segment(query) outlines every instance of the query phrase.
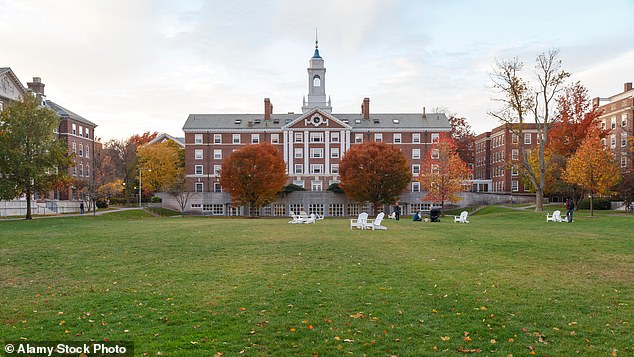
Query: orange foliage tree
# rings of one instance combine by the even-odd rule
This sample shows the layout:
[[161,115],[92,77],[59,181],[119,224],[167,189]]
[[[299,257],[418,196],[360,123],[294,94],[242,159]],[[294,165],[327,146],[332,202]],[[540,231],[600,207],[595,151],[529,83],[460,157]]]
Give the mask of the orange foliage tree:
[[593,214],[593,198],[595,194],[608,194],[610,189],[620,182],[620,171],[617,165],[614,161],[610,152],[605,149],[601,143],[598,129],[591,127],[586,137],[574,155],[568,160],[565,170],[562,175],[563,179],[569,183],[578,185],[587,190],[590,194],[590,210],[592,216]]
[[282,190],[288,179],[286,175],[286,166],[282,154],[270,144],[266,143],[249,145],[231,154],[222,165],[220,182],[224,190],[230,193],[233,203],[237,205],[248,205],[250,209],[250,215],[253,216],[259,207],[273,201],[277,193]]
[[445,202],[458,202],[460,198],[457,193],[465,190],[463,184],[471,172],[464,161],[460,157],[457,151],[457,146],[452,138],[442,135],[437,143],[432,146],[421,169],[421,175],[418,179],[421,183],[422,189],[428,192],[422,199],[436,203],[440,203],[442,209],[444,206]]
[[360,202],[371,202],[376,213],[382,204],[394,204],[412,180],[410,169],[407,160],[399,149],[392,145],[378,142],[367,142],[360,145],[356,145],[350,148],[341,161],[340,166],[341,187],[350,199]]
[[176,179],[184,169],[184,149],[172,141],[168,141],[149,145],[144,145],[137,150],[137,154],[139,158],[139,167],[143,170],[142,174],[143,186],[150,191],[159,191],[164,192],[169,190],[174,183]]

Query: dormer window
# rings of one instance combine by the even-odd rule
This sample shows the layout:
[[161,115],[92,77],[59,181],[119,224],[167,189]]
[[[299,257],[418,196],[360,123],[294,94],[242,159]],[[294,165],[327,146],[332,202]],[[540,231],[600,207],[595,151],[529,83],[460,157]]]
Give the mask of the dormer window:
[[279,119],[274,119],[273,122],[275,124],[279,124]]
[[234,123],[237,125],[241,124],[241,119],[236,119]]
[[377,118],[373,119],[373,123],[375,124],[379,124],[380,123],[379,119],[375,119]]
[[313,86],[316,87],[320,87],[321,85],[321,81],[319,76],[317,74],[315,77],[314,75],[313,82]]
[[361,122],[361,120],[359,119],[355,119],[355,124],[360,124]]
[[259,119],[255,119],[255,124],[260,124],[261,122],[261,120]]
[[392,122],[393,120],[393,124],[399,124],[400,122],[400,120],[398,119],[393,119]]

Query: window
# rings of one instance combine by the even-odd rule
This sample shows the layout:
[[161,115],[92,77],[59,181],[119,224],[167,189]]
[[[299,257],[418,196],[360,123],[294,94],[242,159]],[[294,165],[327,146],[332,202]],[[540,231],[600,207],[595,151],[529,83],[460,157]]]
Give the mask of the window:
[[83,157],[83,144],[80,143],[79,146],[79,157]]
[[433,143],[437,143],[439,140],[439,134],[437,133],[432,133],[431,136],[431,142]]
[[90,158],[90,147],[88,146],[86,146],[85,151],[85,156],[86,158]]
[[310,173],[313,174],[319,174],[323,173],[323,164],[311,164],[310,167]]
[[195,175],[203,175],[203,165],[195,165]]
[[531,134],[529,133],[525,133],[524,136],[524,144],[531,144]]
[[616,135],[614,134],[613,133],[610,137],[610,145],[612,149],[616,148]]
[[85,169],[85,177],[90,177],[90,165],[88,164],[86,164]]
[[233,134],[232,137],[232,143],[235,144],[240,144],[241,142],[240,138],[240,134]]
[[439,159],[439,149],[432,149],[431,158],[433,159],[437,159],[435,160]]
[[626,128],[627,126],[627,113],[623,113],[622,116],[622,118],[621,127]]
[[84,173],[83,164],[81,163],[80,162],[79,169],[79,176],[81,177],[85,176],[83,175]]
[[222,167],[221,165],[215,165],[213,166],[214,172],[214,176],[220,177],[218,176],[220,176],[220,172]]
[[254,144],[258,144],[260,141],[260,135],[258,134],[251,134],[251,143]]
[[332,158],[339,158],[339,148],[333,147],[332,149],[331,147],[330,156]]
[[222,134],[214,134],[214,144],[221,144],[222,142]]
[[89,128],[85,128],[85,135],[83,135],[87,138],[89,138]]
[[431,173],[434,174],[439,174],[439,165],[435,164],[432,164],[431,167]]
[[271,134],[271,143],[274,144],[279,144],[279,134]]
[[412,136],[412,143],[417,144],[421,142],[421,140],[420,133],[413,133]]
[[81,126],[79,126],[79,136],[82,137],[83,137],[83,127]]
[[310,151],[310,158],[323,158],[323,148],[311,148]]
[[412,149],[412,159],[420,159],[420,149]]
[[339,164],[331,164],[331,169],[330,173],[334,175],[339,174]]
[[77,126],[76,124],[72,124],[72,134],[75,135],[77,134]]
[[303,149],[301,148],[295,148],[294,151],[294,158],[300,159],[303,158]]
[[323,185],[322,181],[311,181],[311,191],[323,191]]
[[351,203],[349,204],[348,205],[348,215],[352,216],[356,216],[359,214],[359,210],[360,208],[358,203]]
[[195,139],[194,143],[197,144],[202,144],[203,142],[203,134],[195,134]]
[[[294,179],[293,184],[298,186],[304,188],[305,185],[304,180],[295,180]],[[302,204],[302,208],[297,210],[291,209],[292,210],[298,213],[303,210],[303,206]],[[292,204],[291,206],[293,206]]]
[[363,143],[363,134],[355,134],[355,143]]
[[519,190],[519,182],[517,180],[513,180],[512,183],[512,191],[514,192],[518,192]]
[[402,135],[399,133],[395,133],[393,136],[393,143],[398,144],[396,143],[401,143],[402,141]]
[[421,174],[420,173],[420,164],[413,164],[412,167],[412,174],[417,175]]
[[627,167],[627,153],[623,152],[621,154],[620,162],[620,166],[623,168]]
[[295,164],[294,167],[294,172],[297,174],[303,174],[303,165],[301,164]]
[[343,216],[343,204],[339,203],[332,203],[330,204],[329,205],[329,215],[332,216]]
[[221,182],[214,182],[214,192],[218,193],[222,192],[222,187],[220,183]]
[[294,135],[294,142],[299,143],[303,142],[303,133],[301,132],[295,132]]
[[75,176],[77,175],[77,166],[73,166],[72,169],[72,175]]
[[412,182],[412,192],[420,192],[420,182],[416,181],[414,182]]
[[324,133],[322,132],[311,132],[309,135],[310,142],[313,143],[320,143],[324,142]]
[[214,149],[214,159],[219,160],[217,159],[222,159],[222,150],[220,149]]
[[201,149],[196,149],[195,152],[195,159],[198,160],[202,160],[203,158],[203,150]]
[[75,153],[77,152],[77,147],[76,142],[73,141],[72,144],[72,152]]
[[519,154],[519,153],[518,149],[513,149],[512,152],[512,160],[518,160]]
[[516,166],[512,166],[511,169],[511,175],[513,176],[517,176],[519,175],[518,168]]
[[616,127],[616,116],[612,116],[611,119],[611,129],[615,129]]
[[374,136],[374,141],[377,142],[382,142],[383,140],[383,138],[382,133],[375,133]]
[[603,147],[606,147],[607,146],[607,142],[605,138],[602,138],[601,141]]
[[602,120],[601,125],[601,129],[604,129],[605,131],[606,127],[606,120],[604,120],[606,119]]
[[621,133],[621,147],[626,147],[627,145],[627,133],[623,132],[625,133]]
[[320,87],[321,84],[320,77],[316,75],[315,77],[314,75],[313,82],[313,86],[316,87]]
[[195,192],[203,192],[203,184],[202,182],[199,182],[195,183]]
[[517,134],[513,133],[512,136],[512,143],[514,144],[518,144],[518,138]]
[[331,134],[330,141],[334,143],[338,143],[340,138],[339,134],[341,134],[338,132],[331,132]]

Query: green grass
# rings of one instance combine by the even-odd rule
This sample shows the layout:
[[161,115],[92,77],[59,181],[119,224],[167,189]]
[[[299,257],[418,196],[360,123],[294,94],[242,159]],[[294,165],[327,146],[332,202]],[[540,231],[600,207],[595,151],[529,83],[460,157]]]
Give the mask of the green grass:
[[387,231],[349,231],[347,219],[327,219],[312,225],[289,225],[286,219],[240,219],[199,217],[155,218],[137,210],[99,216],[69,217],[41,220],[0,222],[0,333],[4,340],[134,340],[136,355],[207,356],[220,352],[226,356],[243,355],[338,355],[347,354],[418,356],[439,353],[462,355],[458,350],[478,350],[487,355],[529,355],[532,348],[537,356],[590,355],[634,355],[632,328],[634,312],[634,218],[613,216],[604,211],[595,218],[576,212],[574,224],[545,223],[545,214],[489,207],[478,212],[467,224],[454,224],[446,217],[440,224],[386,220]]

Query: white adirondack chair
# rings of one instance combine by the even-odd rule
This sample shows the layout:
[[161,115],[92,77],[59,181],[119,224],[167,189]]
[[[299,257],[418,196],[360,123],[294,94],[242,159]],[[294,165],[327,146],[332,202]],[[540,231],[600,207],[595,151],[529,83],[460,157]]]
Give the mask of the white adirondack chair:
[[368,216],[368,213],[364,212],[363,212],[361,213],[360,213],[357,219],[350,219],[350,229],[352,230],[353,228],[362,229],[362,230],[366,229]]
[[458,222],[459,223],[469,223],[468,218],[468,213],[467,211],[463,211],[459,216],[454,216],[454,223]]
[[308,218],[304,219],[302,223],[307,224],[315,223],[316,221],[316,216],[315,214],[311,214]]
[[375,229],[383,230],[387,230],[387,227],[381,225],[382,221],[384,218],[385,214],[382,212],[377,215],[377,216],[372,222],[368,222],[366,228],[367,229],[377,230]]
[[392,213],[388,215],[388,219],[396,219],[396,214],[397,213],[393,212]]
[[546,221],[549,222],[563,222],[562,218],[561,217],[561,213],[559,210],[555,210],[552,214],[548,214],[548,212],[546,216]]
[[296,214],[292,211],[290,211],[290,217],[293,219],[287,223],[294,224],[304,223],[304,218],[297,214]]

